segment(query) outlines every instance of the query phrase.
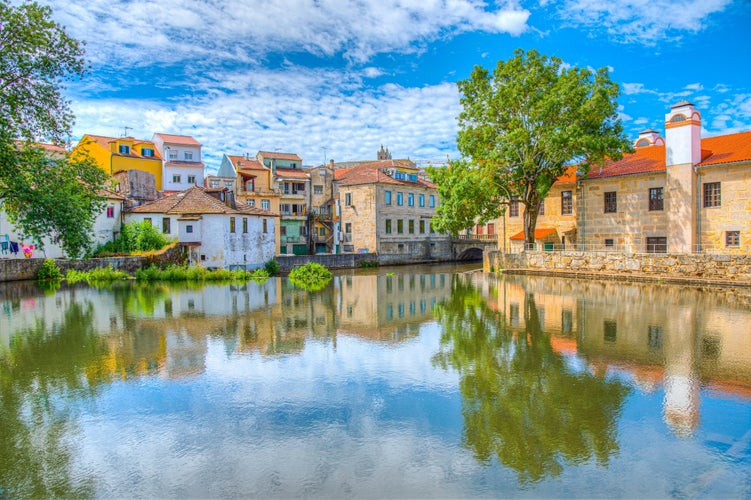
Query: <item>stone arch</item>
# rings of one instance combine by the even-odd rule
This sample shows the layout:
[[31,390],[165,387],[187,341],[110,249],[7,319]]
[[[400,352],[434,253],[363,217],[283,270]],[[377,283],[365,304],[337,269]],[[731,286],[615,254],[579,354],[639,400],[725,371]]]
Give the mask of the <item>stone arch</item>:
[[470,247],[464,249],[457,254],[456,261],[481,261],[483,258],[483,249],[478,247]]

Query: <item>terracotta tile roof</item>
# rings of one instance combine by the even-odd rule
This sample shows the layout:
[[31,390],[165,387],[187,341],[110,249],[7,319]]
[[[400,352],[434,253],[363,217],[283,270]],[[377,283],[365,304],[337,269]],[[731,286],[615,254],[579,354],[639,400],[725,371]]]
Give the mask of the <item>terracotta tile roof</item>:
[[[702,140],[702,161],[698,166],[705,166],[746,161],[751,160],[751,131],[707,138]],[[710,153],[706,158],[704,152],[705,148]]]
[[162,139],[163,143],[197,146],[201,147],[201,143],[199,142],[191,136],[169,134],[159,133],[153,134]]
[[67,151],[65,148],[57,145],[44,143],[39,143],[38,145],[43,149],[51,153],[66,153]]
[[[554,228],[536,228],[535,230],[534,239],[536,240],[543,239],[552,233],[556,231]],[[519,232],[515,234],[516,235],[511,236],[510,240],[520,241],[524,241],[524,231]]]
[[628,175],[640,174],[665,171],[665,146],[650,146],[636,149],[634,153],[624,155],[623,159],[607,164],[601,168],[597,167],[592,167],[585,179],[596,179]]
[[298,169],[286,168],[276,168],[276,177],[299,179],[309,179],[309,173],[303,170]]
[[258,155],[264,158],[271,159],[290,160],[303,161],[297,154],[284,153],[278,152],[273,152],[259,151]]
[[555,184],[575,183],[577,179],[577,165],[573,165],[568,168],[566,172],[556,180]]
[[99,195],[102,196],[107,199],[115,199],[120,200],[122,201],[127,199],[126,197],[114,192],[107,189],[103,189],[99,190]]
[[334,172],[334,180],[339,180],[345,175],[352,170],[353,166],[349,168],[345,168],[335,169]]
[[227,157],[232,163],[236,169],[243,170],[268,170],[270,169],[254,158],[247,159],[244,155],[227,155]]
[[195,186],[185,191],[171,194],[153,202],[132,208],[128,212],[137,213],[160,213],[172,215],[211,214],[227,214],[268,216],[278,216],[267,211],[241,204],[237,204],[235,208],[228,206],[218,199],[206,193],[203,188]]
[[335,178],[340,186],[346,186],[375,183],[411,186],[419,186],[429,188],[436,188],[435,184],[418,177],[418,181],[397,180],[385,173],[384,169],[397,167],[403,169],[408,169],[418,173],[418,169],[408,164],[402,164],[392,160],[379,161],[363,164],[352,168],[337,178],[335,173]]

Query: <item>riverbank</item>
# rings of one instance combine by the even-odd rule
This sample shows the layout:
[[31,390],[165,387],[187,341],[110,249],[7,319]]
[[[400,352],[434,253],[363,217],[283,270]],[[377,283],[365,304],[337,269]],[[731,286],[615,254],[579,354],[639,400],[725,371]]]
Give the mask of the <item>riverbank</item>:
[[504,254],[500,252],[491,252],[486,255],[483,265],[485,271],[513,274],[546,275],[587,279],[598,279],[643,282],[652,282],[729,287],[751,287],[751,255],[699,254],[636,254],[567,251],[563,252],[524,252],[517,254]]

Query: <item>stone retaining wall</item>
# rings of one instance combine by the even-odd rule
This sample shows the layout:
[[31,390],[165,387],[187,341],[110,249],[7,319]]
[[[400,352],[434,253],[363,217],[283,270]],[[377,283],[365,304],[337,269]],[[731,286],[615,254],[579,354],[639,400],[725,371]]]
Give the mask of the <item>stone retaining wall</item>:
[[279,264],[281,272],[286,273],[290,271],[295,267],[311,262],[317,262],[325,266],[330,269],[357,268],[362,266],[362,262],[377,262],[379,266],[398,265],[405,265],[423,263],[433,263],[450,261],[452,259],[446,258],[426,258],[423,256],[417,256],[409,254],[387,254],[361,253],[359,254],[326,254],[295,256],[278,256],[275,258]]
[[652,275],[656,277],[673,276],[688,278],[726,280],[734,280],[751,283],[751,255],[670,254],[629,254],[569,251],[564,252],[524,252],[517,254],[504,254],[500,252],[489,252],[484,260],[485,271],[496,270],[545,270],[553,272],[607,273],[627,276],[631,275],[636,276]]
[[[117,257],[82,259],[54,259],[63,273],[70,269],[82,271],[111,266],[115,269],[125,271],[133,275],[138,269],[154,264],[173,263],[177,264],[185,262],[185,254],[184,247],[173,245],[159,252],[147,256]],[[44,262],[44,258],[0,259],[0,282],[35,280],[38,272]]]

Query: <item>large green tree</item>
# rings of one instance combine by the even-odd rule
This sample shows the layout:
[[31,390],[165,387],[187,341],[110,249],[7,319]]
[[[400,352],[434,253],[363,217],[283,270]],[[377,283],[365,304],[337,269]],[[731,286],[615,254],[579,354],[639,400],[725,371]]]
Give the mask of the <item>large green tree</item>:
[[[621,152],[630,148],[617,112],[618,85],[611,80],[606,67],[593,72],[585,68],[570,67],[557,58],[544,56],[533,50],[528,52],[518,49],[508,61],[499,61],[494,71],[476,66],[468,79],[458,82],[462,110],[459,116],[458,150],[470,163],[465,174],[469,180],[464,183],[491,187],[491,192],[478,198],[474,206],[475,216],[488,220],[501,201],[516,200],[524,206],[524,231],[527,244],[533,245],[538,210],[554,182],[573,164],[577,164],[580,173],[586,173],[591,165],[621,157]],[[453,191],[443,202],[452,203]],[[441,217],[450,219],[454,214],[444,212]]]
[[86,69],[83,43],[67,35],[62,26],[52,20],[52,10],[33,1],[15,6],[6,0],[0,0],[0,199],[10,219],[24,235],[41,245],[44,236],[60,243],[67,254],[73,257],[80,254],[91,245],[93,224],[97,213],[102,210],[104,201],[100,193],[106,177],[92,161],[84,158],[73,160],[64,154],[50,154],[39,146],[40,142],[61,143],[70,132],[74,119],[69,102],[63,97],[64,81],[82,77]]

